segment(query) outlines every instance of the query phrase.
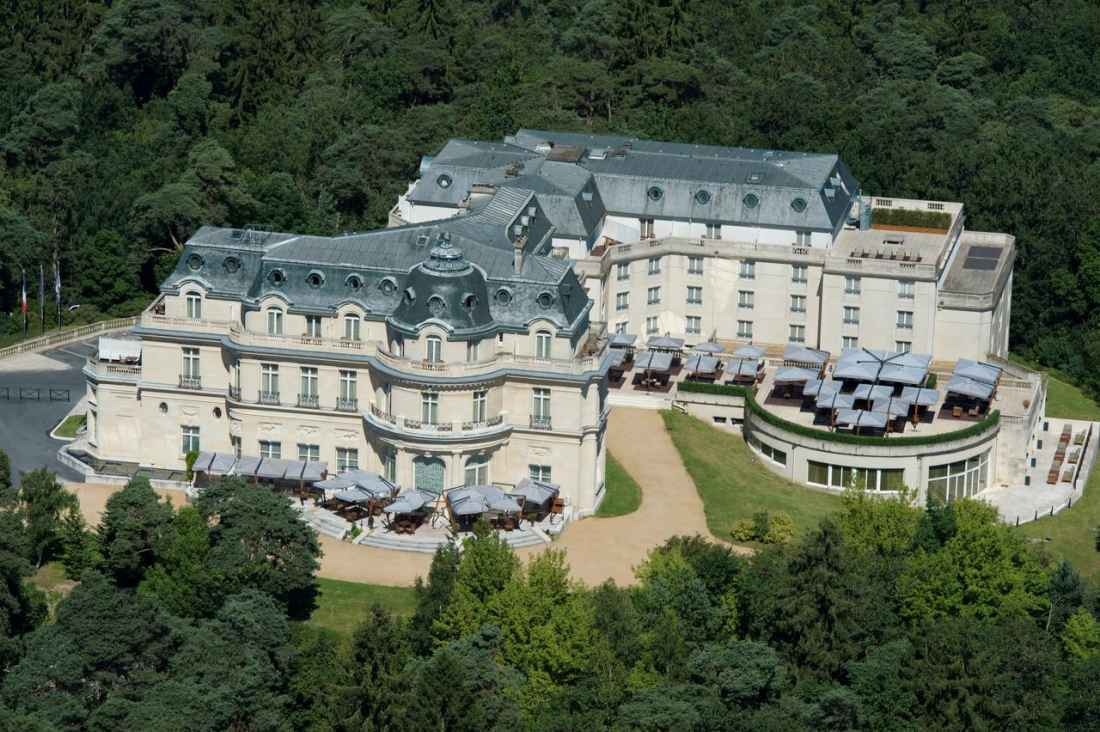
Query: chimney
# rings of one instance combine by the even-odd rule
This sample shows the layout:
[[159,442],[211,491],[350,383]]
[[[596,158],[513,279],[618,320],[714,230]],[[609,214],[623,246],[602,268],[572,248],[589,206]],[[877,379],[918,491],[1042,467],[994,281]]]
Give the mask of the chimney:
[[523,268],[525,255],[524,248],[526,241],[526,237],[519,237],[514,242],[514,254],[513,258],[514,268],[514,274],[519,274]]

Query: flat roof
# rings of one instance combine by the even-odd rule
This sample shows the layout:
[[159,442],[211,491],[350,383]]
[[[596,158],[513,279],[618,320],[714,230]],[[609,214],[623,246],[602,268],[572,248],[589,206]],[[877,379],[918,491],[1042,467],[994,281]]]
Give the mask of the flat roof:
[[1002,279],[1006,279],[1011,271],[1015,255],[1014,238],[1006,234],[975,232],[965,232],[960,239],[959,248],[943,282],[941,290],[949,292],[978,295],[989,294],[998,288]]

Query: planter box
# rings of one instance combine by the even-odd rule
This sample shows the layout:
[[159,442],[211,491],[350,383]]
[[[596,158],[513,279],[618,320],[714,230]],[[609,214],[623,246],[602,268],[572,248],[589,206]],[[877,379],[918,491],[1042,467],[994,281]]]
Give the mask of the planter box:
[[945,228],[934,228],[910,226],[887,224],[872,224],[872,229],[915,233],[940,234],[946,234],[949,230]]

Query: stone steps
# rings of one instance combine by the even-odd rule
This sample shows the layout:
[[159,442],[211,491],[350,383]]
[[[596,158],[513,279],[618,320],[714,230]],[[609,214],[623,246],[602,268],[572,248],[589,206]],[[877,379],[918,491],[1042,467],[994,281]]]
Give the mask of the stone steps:
[[[357,539],[356,543],[377,548],[422,553],[434,554],[437,548],[448,542],[445,537],[434,536],[421,539],[414,535],[404,535],[399,538],[388,534],[364,534]],[[550,539],[542,532],[525,531],[521,532],[510,532],[503,535],[507,544],[514,549],[550,543]]]

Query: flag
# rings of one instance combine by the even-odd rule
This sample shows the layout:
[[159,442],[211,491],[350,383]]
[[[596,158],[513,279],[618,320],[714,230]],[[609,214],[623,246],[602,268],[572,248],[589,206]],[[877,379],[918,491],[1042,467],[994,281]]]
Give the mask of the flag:
[[54,265],[54,272],[55,276],[54,281],[55,302],[60,306],[61,300],[61,281],[59,267],[59,262],[55,258]]
[[25,275],[25,269],[22,273],[21,305],[20,308],[22,313],[26,315],[28,308],[28,304],[26,288]]

